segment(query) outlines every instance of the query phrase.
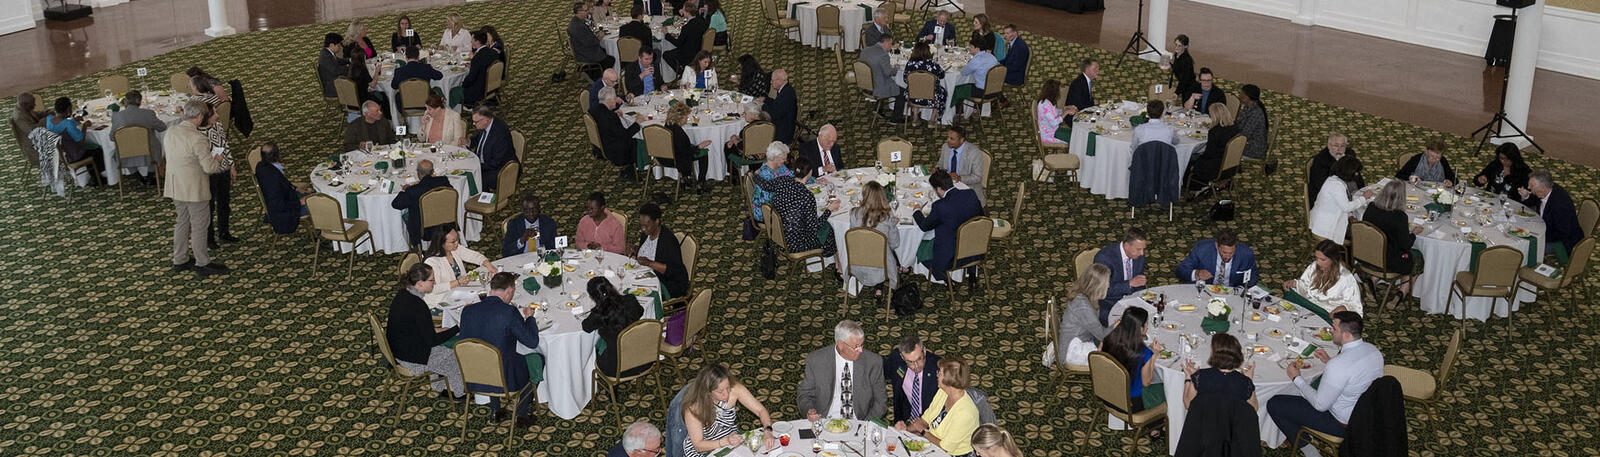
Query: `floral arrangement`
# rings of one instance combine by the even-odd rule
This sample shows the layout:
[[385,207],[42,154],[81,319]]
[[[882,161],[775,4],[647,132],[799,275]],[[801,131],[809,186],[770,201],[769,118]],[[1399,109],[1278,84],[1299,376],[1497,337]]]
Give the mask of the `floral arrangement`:
[[1458,201],[1458,195],[1453,191],[1449,189],[1441,189],[1438,193],[1434,195],[1434,201],[1442,205],[1452,205]]
[[540,264],[534,268],[534,272],[543,277],[543,281],[547,287],[558,287],[561,283],[563,269],[559,263],[552,261],[547,261]]
[[1222,317],[1231,313],[1231,307],[1227,305],[1226,300],[1215,297],[1210,299],[1207,305],[1207,312],[1212,317]]
[[879,173],[873,180],[884,187],[887,200],[892,201],[895,199],[896,175],[892,173]]

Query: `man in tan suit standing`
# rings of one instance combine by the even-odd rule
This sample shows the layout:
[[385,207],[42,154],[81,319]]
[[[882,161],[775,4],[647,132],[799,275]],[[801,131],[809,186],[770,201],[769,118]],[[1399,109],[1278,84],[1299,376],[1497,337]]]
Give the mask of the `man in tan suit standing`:
[[[174,232],[173,272],[194,270],[199,278],[215,274],[228,273],[227,267],[210,259],[205,237],[210,220],[208,205],[211,197],[207,175],[227,169],[231,164],[227,155],[213,150],[206,135],[198,129],[210,115],[211,109],[204,101],[192,100],[183,105],[183,120],[172,126],[164,138],[168,180],[165,184],[164,196],[173,200],[176,212]],[[189,258],[188,253],[192,248],[193,258]]]

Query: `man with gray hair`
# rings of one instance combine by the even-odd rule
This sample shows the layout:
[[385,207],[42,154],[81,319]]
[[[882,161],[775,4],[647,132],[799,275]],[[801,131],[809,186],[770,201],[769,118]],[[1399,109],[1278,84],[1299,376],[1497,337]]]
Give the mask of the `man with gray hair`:
[[825,417],[864,420],[882,418],[886,409],[885,389],[882,358],[874,352],[865,351],[864,332],[860,324],[850,320],[843,320],[834,327],[834,344],[812,352],[806,358],[804,376],[797,390],[799,410],[806,412],[806,419],[813,422]]
[[640,421],[632,424],[626,429],[621,442],[608,450],[606,457],[654,457],[663,453],[662,434],[660,430],[652,424]]
[[871,22],[862,27],[862,45],[879,43],[883,35],[889,33],[890,29],[886,12],[883,8],[874,12]]
[[1565,258],[1573,247],[1589,234],[1583,232],[1571,197],[1567,190],[1554,182],[1552,173],[1547,169],[1542,168],[1533,170],[1530,174],[1527,188],[1518,189],[1522,203],[1538,213],[1547,226],[1545,253],[1554,254],[1559,258]]
[[601,155],[619,169],[619,179],[630,183],[634,178],[635,166],[635,141],[633,137],[641,129],[644,116],[637,113],[633,114],[633,125],[625,127],[617,111],[619,102],[615,89],[608,87],[599,90],[597,96],[599,103],[591,106],[588,113],[595,123],[597,134],[601,143]]
[[808,159],[810,163],[816,166],[817,176],[822,176],[833,173],[845,168],[842,159],[842,152],[837,143],[838,132],[832,124],[825,124],[818,130],[817,137],[813,140],[800,145],[801,156]]
[[120,110],[112,114],[112,133],[124,127],[132,126],[145,127],[148,131],[149,158],[120,158],[120,166],[124,168],[133,168],[146,167],[150,172],[140,176],[140,180],[148,184],[153,184],[155,180],[155,164],[161,162],[162,152],[158,132],[165,132],[169,126],[160,120],[152,110],[142,108],[142,93],[136,90],[126,92],[124,106]]
[[[173,272],[195,270],[198,278],[227,273],[229,268],[210,258],[205,238],[210,219],[208,204],[211,198],[208,174],[220,172],[227,167],[226,155],[212,150],[206,135],[199,130],[210,116],[211,110],[202,100],[192,100],[184,104],[182,118],[165,137],[167,147],[167,180],[164,187],[164,196],[173,200],[176,212],[176,221],[174,229]],[[193,258],[188,257],[192,249]]]
[[[1306,194],[1308,204],[1314,203],[1326,179],[1330,176],[1333,165],[1337,160],[1347,155],[1354,157],[1356,152],[1349,145],[1349,139],[1343,134],[1339,132],[1332,132],[1329,136],[1325,147],[1313,157],[1309,168]],[[1365,187],[1364,179],[1358,176],[1356,181],[1355,188]]]
[[348,123],[344,134],[344,151],[351,151],[377,145],[396,143],[395,128],[391,122],[383,118],[382,109],[375,101],[368,100],[362,104],[362,116]]
[[887,383],[893,392],[894,410],[894,420],[908,422],[921,416],[922,412],[929,406],[938,390],[938,370],[939,356],[926,349],[918,336],[914,333],[905,337],[902,341],[884,360],[883,370]]

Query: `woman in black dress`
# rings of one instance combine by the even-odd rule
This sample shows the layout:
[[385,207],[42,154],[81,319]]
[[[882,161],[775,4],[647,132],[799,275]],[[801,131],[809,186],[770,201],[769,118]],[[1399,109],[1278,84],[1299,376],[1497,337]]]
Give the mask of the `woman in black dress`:
[[1242,349],[1237,338],[1224,332],[1211,336],[1211,351],[1207,363],[1210,367],[1196,370],[1193,360],[1186,362],[1183,369],[1186,375],[1183,400],[1186,408],[1199,393],[1218,393],[1235,400],[1248,402],[1252,408],[1260,409],[1253,381],[1253,365],[1239,370],[1244,360]]
[[679,175],[679,180],[698,193],[702,193],[709,187],[703,180],[707,167],[709,155],[700,151],[709,146],[711,141],[707,140],[696,143],[691,140],[684,128],[688,118],[690,110],[685,103],[676,103],[669,108],[665,121],[666,128],[671,132],[674,158],[671,165],[677,168]]
[[1518,195],[1515,190],[1526,187],[1531,170],[1524,160],[1519,148],[1513,143],[1503,143],[1496,148],[1496,158],[1488,163],[1474,179],[1477,186],[1498,194],[1510,196]]
[[1404,211],[1406,193],[1404,181],[1396,179],[1389,181],[1363,213],[1362,220],[1371,223],[1383,232],[1387,238],[1385,255],[1387,271],[1404,275],[1399,286],[1401,293],[1390,302],[1392,303],[1409,294],[1413,277],[1415,261],[1421,254],[1412,248],[1415,241],[1415,236],[1423,231],[1423,226],[1410,227],[1410,219]]
[[410,18],[405,15],[401,15],[397,22],[397,30],[391,34],[391,52],[404,53],[403,47],[410,47],[419,49],[423,46],[420,37],[412,27]]
[[[1209,114],[1213,123],[1208,132],[1207,142],[1199,157],[1192,160],[1186,173],[1186,181],[1191,183],[1189,191],[1197,191],[1208,181],[1214,177],[1223,164],[1227,143],[1240,133],[1239,127],[1235,123],[1233,111],[1224,104],[1210,104]],[[1188,180],[1199,180],[1198,182]]]
[[[597,306],[582,323],[583,330],[587,332],[598,332],[601,339],[605,344],[605,349],[600,353],[596,362],[597,368],[608,376],[617,377],[618,353],[618,334],[642,317],[643,310],[636,298],[622,294],[605,278],[596,276],[587,282],[587,291]],[[621,373],[621,377],[631,376],[646,370],[651,365],[647,364]]]

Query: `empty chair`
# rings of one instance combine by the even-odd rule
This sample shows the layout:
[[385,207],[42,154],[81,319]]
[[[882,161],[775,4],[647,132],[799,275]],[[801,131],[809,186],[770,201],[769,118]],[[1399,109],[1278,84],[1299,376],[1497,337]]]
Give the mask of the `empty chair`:
[[[366,220],[341,218],[339,202],[333,197],[326,194],[317,194],[307,197],[306,202],[313,228],[323,240],[347,243],[351,244],[349,254],[350,262],[347,272],[347,279],[353,272],[353,262],[361,241],[366,240],[369,249],[375,250]],[[314,249],[313,274],[317,271],[321,242],[317,242]]]

